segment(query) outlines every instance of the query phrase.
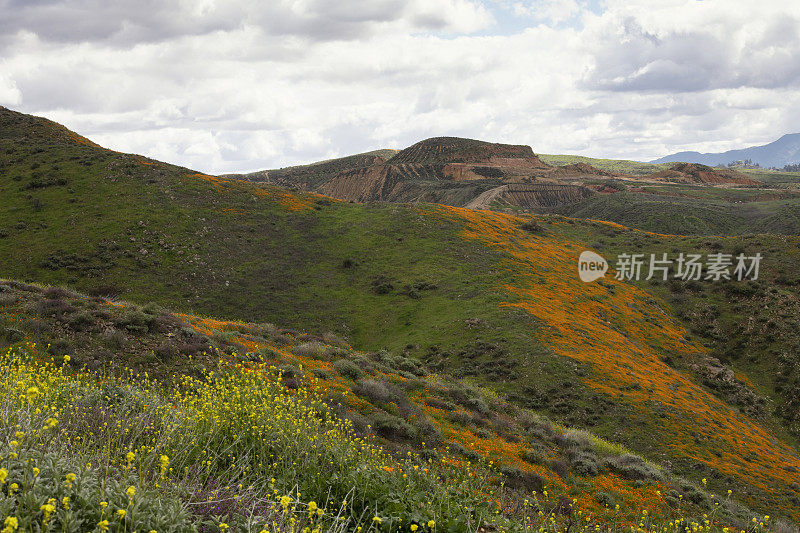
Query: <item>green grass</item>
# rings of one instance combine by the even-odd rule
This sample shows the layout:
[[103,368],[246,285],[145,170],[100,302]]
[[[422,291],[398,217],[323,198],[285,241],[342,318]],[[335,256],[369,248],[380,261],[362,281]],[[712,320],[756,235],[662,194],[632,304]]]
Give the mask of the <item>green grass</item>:
[[[5,469],[8,495],[0,495],[0,517],[18,516],[20,527],[31,529],[46,523],[58,530],[91,530],[105,519],[110,530],[219,531],[226,524],[234,531],[250,531],[271,523],[271,531],[288,531],[290,518],[328,531],[387,530],[416,523],[423,530],[470,531],[483,521],[510,532],[542,527],[556,532],[583,514],[580,530],[619,530],[640,517],[639,504],[622,496],[633,487],[653,492],[666,487],[688,500],[650,508],[649,522],[655,530],[676,517],[711,513],[715,526],[748,519],[753,514],[729,499],[723,509],[711,505],[710,493],[590,433],[556,426],[543,418],[513,407],[491,389],[480,390],[436,376],[400,357],[380,353],[370,357],[314,341],[316,350],[303,349],[298,335],[293,348],[277,348],[276,341],[286,335],[270,325],[225,323],[225,342],[236,343],[247,337],[272,346],[269,364],[256,360],[268,350],[230,355],[217,334],[205,342],[213,347],[216,361],[194,354],[209,366],[194,378],[181,374],[192,371],[192,356],[149,361],[143,368],[136,356],[160,338],[178,338],[192,328],[159,309],[151,328],[130,330],[125,318],[138,308],[115,305],[59,289],[4,282],[0,305],[5,316],[30,318],[18,326],[29,340],[15,342],[0,358],[0,441],[0,468]],[[457,443],[427,440],[429,445],[412,447],[398,435],[389,443],[355,422],[360,415],[317,393],[318,381],[287,374],[336,356],[359,370],[351,389],[363,400],[373,401],[374,427],[380,429],[380,420],[398,420],[379,408],[392,409],[380,395],[388,394],[408,412],[405,424],[419,424],[426,404],[466,406],[485,421],[467,430],[490,439],[526,442],[525,472],[515,467],[521,457],[491,456],[494,466]],[[110,322],[129,332],[129,343],[108,353],[100,371],[81,369],[95,342],[105,337]],[[590,481],[594,475],[611,472],[621,477],[616,498],[606,493],[600,504],[617,503],[622,509],[589,514],[596,505]],[[73,330],[71,355],[42,350],[47,340],[45,324],[51,332]],[[398,370],[387,365],[415,368],[416,375],[398,379],[395,386],[379,380]],[[530,471],[531,465],[568,484],[566,492]],[[551,517],[549,513],[565,498],[574,498],[577,504]],[[93,322],[79,324],[69,317],[93,309]],[[416,410],[407,402],[418,390],[427,393],[423,403],[415,394]],[[557,475],[548,469],[558,461],[565,471]],[[61,315],[39,314],[42,309],[63,311]],[[325,510],[310,521],[309,509]]]
[[[648,193],[632,192],[628,191],[612,194],[595,196],[576,203],[556,208],[555,212],[572,217],[611,221],[630,227],[657,233],[679,235],[738,235],[750,233],[772,233],[790,235],[800,234],[800,199],[794,193],[747,189],[741,190],[709,188],[705,187],[668,186],[644,186]],[[757,201],[759,196],[772,194],[783,195],[779,198]]]
[[[382,204],[356,205],[308,197],[309,209],[292,211],[281,205],[279,189],[244,183],[211,183],[186,169],[78,144],[57,128],[34,134],[42,125],[34,119],[3,116],[0,134],[0,259],[3,277],[71,287],[95,294],[110,290],[125,299],[143,305],[152,302],[184,312],[287,325],[302,331],[331,332],[348,339],[354,347],[372,352],[386,347],[391,353],[427,362],[432,369],[475,380],[522,405],[528,405],[571,426],[587,427],[651,458],[670,451],[660,447],[657,435],[641,435],[628,429],[642,415],[587,387],[580,377],[592,370],[572,360],[554,357],[538,339],[540,333],[535,316],[499,307],[508,297],[502,288],[515,275],[506,270],[508,257],[494,248],[462,239],[463,225],[429,214],[429,207]],[[623,221],[662,233],[721,233],[738,231],[740,222],[721,207],[723,199],[652,201],[651,196],[622,193],[603,197],[603,203],[582,205],[581,216]],[[646,244],[658,238],[616,230],[600,224],[566,223],[557,216],[541,221],[543,235],[572,238],[591,246],[614,237],[608,251]],[[768,372],[776,371],[785,350],[794,350],[790,329],[777,329],[762,352],[764,367],[746,366],[759,392],[779,402],[789,402],[792,386],[776,383]],[[768,236],[761,239],[775,259],[766,289],[791,300],[795,290],[776,278],[796,261],[796,239]],[[790,230],[797,215],[791,202],[786,200],[779,211],[768,205],[758,212]],[[719,295],[708,295],[708,300],[685,297],[674,302],[673,312],[692,325],[695,306],[712,303]],[[759,300],[731,312],[729,325],[761,314],[759,305],[772,300]],[[792,430],[779,428],[780,417],[767,410],[763,421],[790,442]],[[675,465],[677,471],[694,475],[698,464],[688,459]],[[658,245],[690,248],[703,241],[689,238]],[[712,341],[712,349],[726,350],[723,336]],[[547,401],[535,398],[529,387],[532,382]],[[740,217],[744,208],[738,204],[730,208]],[[647,289],[661,296],[663,290],[656,286]],[[726,391],[715,392],[728,401]]]
[[599,169],[614,172],[636,176],[642,176],[670,168],[675,163],[667,163],[655,164],[626,160],[607,159],[573,155],[537,154],[543,162],[555,166],[561,166],[578,163],[585,163],[593,166]]

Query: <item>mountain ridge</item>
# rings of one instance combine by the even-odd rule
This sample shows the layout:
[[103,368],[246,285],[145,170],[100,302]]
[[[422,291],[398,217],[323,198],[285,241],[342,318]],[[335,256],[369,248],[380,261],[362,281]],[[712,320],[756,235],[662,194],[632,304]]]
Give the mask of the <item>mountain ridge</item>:
[[711,166],[724,165],[738,161],[750,160],[764,167],[779,168],[800,162],[800,133],[784,134],[778,139],[764,145],[758,145],[740,149],[735,149],[722,152],[702,153],[695,151],[684,151],[675,153],[650,161],[653,164],[672,162],[699,163]]

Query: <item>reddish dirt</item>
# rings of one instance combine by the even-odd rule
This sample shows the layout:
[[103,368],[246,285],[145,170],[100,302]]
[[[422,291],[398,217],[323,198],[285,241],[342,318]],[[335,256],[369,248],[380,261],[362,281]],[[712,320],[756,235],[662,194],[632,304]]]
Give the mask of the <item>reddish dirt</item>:
[[645,176],[643,179],[648,179],[676,183],[719,184],[727,184],[751,186],[756,186],[764,184],[763,183],[735,170],[724,168],[716,168],[693,163],[677,163],[669,169]]

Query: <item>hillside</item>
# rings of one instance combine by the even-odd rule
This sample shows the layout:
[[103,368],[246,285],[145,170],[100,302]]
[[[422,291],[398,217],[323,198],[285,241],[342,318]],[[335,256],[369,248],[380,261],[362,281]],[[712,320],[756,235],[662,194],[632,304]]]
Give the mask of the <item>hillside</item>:
[[674,183],[709,184],[730,184],[744,186],[757,186],[764,184],[742,173],[731,169],[723,168],[715,168],[694,163],[678,163],[666,169],[643,177],[645,179]]
[[[706,477],[708,490],[720,495],[732,490],[737,500],[756,510],[798,520],[800,461],[797,452],[797,383],[790,377],[797,362],[796,334],[790,326],[796,311],[796,266],[800,249],[798,237],[697,238],[654,235],[605,223],[551,216],[534,218],[432,205],[350,204],[307,192],[288,191],[271,185],[214,177],[133,155],[112,152],[79,141],[44,120],[3,110],[0,114],[0,262],[4,278],[67,286],[95,296],[114,296],[139,304],[156,303],[188,316],[218,316],[233,321],[281,323],[299,332],[332,333],[362,352],[386,351],[423,365],[430,372],[469,382],[519,409],[527,409],[624,446],[698,487]],[[679,284],[632,283],[610,279],[586,285],[577,278],[577,255],[588,247],[609,255],[621,251],[698,253],[760,251],[766,254],[759,283]],[[600,472],[574,480],[567,475],[563,485],[630,496],[617,477]],[[748,326],[732,337],[719,328],[736,323]],[[469,435],[465,440],[483,445],[488,453],[497,444]]]
[[[742,234],[763,231],[790,235],[800,233],[798,178],[791,173],[759,170],[736,170],[683,163],[652,164],[571,156],[537,156],[528,146],[508,145],[451,137],[426,139],[401,151],[379,151],[303,166],[243,175],[230,175],[225,179],[242,179],[311,191],[350,202],[434,203],[514,213],[553,213],[611,221],[651,232],[678,234]],[[661,187],[661,182],[674,187]]]
[[[380,157],[372,153],[304,166],[230,177],[272,183],[313,191],[342,200],[357,202],[381,201],[403,203],[426,202],[460,206],[484,204],[482,198],[504,184],[530,183],[541,180],[546,186],[558,180],[608,176],[604,171],[588,166],[574,166],[555,169],[542,162],[528,146],[502,144],[452,137],[438,137],[421,141],[388,157]],[[539,194],[533,195],[504,195],[504,203],[520,207],[545,207],[563,204],[585,195]],[[549,191],[548,187],[538,187],[542,191]]]
[[293,186],[305,189],[314,189],[326,181],[329,176],[348,169],[364,167],[383,162],[396,154],[398,150],[384,149],[304,165],[263,171],[242,175],[231,175],[222,177],[234,177],[251,181],[270,183],[285,186]]
[[[348,420],[357,437],[396,456],[424,453],[412,458],[443,476],[433,498],[453,490],[452,470],[465,465],[507,504],[546,489],[552,496],[535,498],[537,509],[545,509],[564,496],[576,501],[569,511],[605,520],[610,508],[620,503],[619,520],[633,523],[645,508],[655,520],[668,517],[674,512],[656,491],[673,491],[687,500],[685,510],[695,514],[714,512],[722,523],[746,522],[752,512],[733,505],[715,511],[712,493],[589,433],[559,426],[536,414],[503,401],[491,391],[460,383],[451,377],[434,374],[419,362],[383,351],[358,353],[337,337],[306,334],[268,324],[243,323],[174,313],[153,305],[141,307],[92,297],[55,287],[47,288],[10,281],[0,281],[0,347],[11,345],[11,351],[37,353],[33,345],[48,347],[39,357],[68,362],[58,373],[69,376],[71,371],[121,377],[147,374],[158,379],[149,385],[166,393],[192,379],[204,380],[214,371],[229,375],[232,384],[240,371],[262,373],[273,394],[305,390],[318,397],[341,420]],[[270,473],[283,494],[297,483],[306,500],[323,500],[323,491],[337,485],[332,477],[322,484],[311,477],[283,478],[291,474],[284,466]],[[486,513],[485,519],[526,523],[522,512],[506,507],[502,517],[490,517],[492,511],[475,502],[475,511]],[[434,507],[425,511],[441,525],[457,522]],[[412,510],[400,508],[393,520],[407,523]],[[169,450],[173,465],[181,452]],[[385,501],[380,514],[388,519]],[[607,491],[597,492],[596,486],[607,486]]]
[[783,168],[784,166],[800,162],[800,133],[785,134],[777,140],[767,144],[717,153],[702,153],[691,151],[686,151],[668,155],[652,161],[651,163],[685,162],[702,164],[711,166],[724,165],[737,161],[751,160],[763,167],[770,167]]
[[666,163],[655,164],[628,160],[607,159],[573,155],[539,154],[540,159],[545,163],[552,166],[562,166],[581,163],[590,165],[599,169],[618,174],[634,176],[642,176],[656,172],[668,168],[673,165]]

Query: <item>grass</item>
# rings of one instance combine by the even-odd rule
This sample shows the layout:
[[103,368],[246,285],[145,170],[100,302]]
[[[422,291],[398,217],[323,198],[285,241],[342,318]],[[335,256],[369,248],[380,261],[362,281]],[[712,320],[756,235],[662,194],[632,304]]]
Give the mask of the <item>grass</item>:
[[[39,296],[4,290],[3,342],[19,342],[19,335],[51,341],[54,356],[69,351],[88,365],[130,352],[129,367],[169,375],[179,370],[198,378],[219,354],[272,358],[277,366],[291,365],[305,376],[318,372],[354,424],[368,426],[372,416],[382,416],[390,436],[396,429],[412,441],[427,428],[413,423],[418,413],[390,401],[379,407],[344,392],[355,385],[333,369],[334,361],[305,359],[284,349],[315,340],[304,331],[329,332],[376,357],[343,355],[373,380],[385,381],[380,365],[388,365],[390,378],[411,388],[405,394],[447,441],[459,445],[471,457],[495,457],[525,472],[538,472],[562,490],[576,490],[582,498],[591,490],[620,488],[623,501],[652,498],[652,485],[643,491],[602,468],[592,479],[576,478],[569,461],[548,439],[542,462],[526,465],[519,455],[534,442],[511,442],[528,430],[500,411],[486,418],[470,406],[471,393],[415,390],[414,361],[443,379],[464,378],[491,389],[513,408],[532,409],[567,426],[588,429],[645,457],[671,463],[671,470],[697,484],[704,475],[717,492],[730,487],[754,508],[793,516],[786,447],[796,443],[791,427],[782,427],[784,409],[750,413],[736,395],[748,389],[781,405],[790,405],[794,384],[773,382],[771,377],[793,347],[791,330],[760,323],[757,338],[768,341],[759,361],[728,361],[749,380],[733,392],[712,387],[691,365],[709,354],[726,353],[725,336],[688,338],[694,327],[709,328],[720,315],[728,325],[762,315],[758,304],[778,305],[773,323],[790,311],[795,292],[790,283],[797,252],[796,238],[758,237],[771,257],[764,270],[766,295],[739,303],[735,294],[710,293],[707,302],[690,294],[674,299],[659,286],[604,283],[589,287],[576,280],[574,259],[582,248],[599,246],[601,254],[632,247],[681,248],[727,246],[725,238],[667,238],[600,223],[571,221],[558,216],[536,217],[537,234],[520,228],[531,219],[467,213],[438,207],[377,204],[355,205],[263,185],[224,180],[131,155],[113,153],[77,141],[63,130],[23,117],[4,117],[2,141],[0,248],[4,276],[118,297],[144,306],[117,310],[79,298],[59,297],[76,309],[27,309]],[[189,352],[193,339],[181,331],[188,326],[212,342],[214,353]],[[686,386],[692,403],[653,378],[661,373]],[[157,306],[146,308],[149,302],[173,309],[185,324],[161,324]],[[247,329],[249,322],[289,324],[292,330]],[[567,463],[566,482],[550,466],[550,460]],[[88,312],[101,330],[115,329],[109,339],[92,332]],[[644,220],[667,211],[662,204],[649,207]],[[713,212],[696,223],[727,223]],[[678,421],[695,420],[696,439]],[[784,489],[766,486],[763,477],[773,476]],[[231,322],[202,319],[198,316],[226,316]],[[34,317],[52,328],[38,331]],[[652,225],[664,230],[665,223],[653,217]],[[714,313],[712,308],[729,304],[730,308]],[[686,216],[698,212],[689,204]],[[791,217],[773,213],[790,224]]]
[[[68,359],[49,361],[32,344],[5,352],[0,363],[0,381],[3,442],[0,446],[0,515],[11,529],[65,531],[399,531],[475,531],[480,526],[516,531],[619,531],[628,521],[615,509],[600,516],[572,509],[576,502],[555,498],[545,489],[530,493],[504,490],[489,465],[458,462],[446,455],[434,459],[415,454],[390,455],[373,439],[357,437],[350,423],[337,418],[312,388],[286,389],[272,366],[223,364],[200,380],[185,377],[172,390],[133,373],[126,376],[69,371]],[[644,531],[679,531],[684,522],[718,530],[725,521],[716,505],[705,523],[680,516],[679,526],[647,511],[636,515]],[[746,529],[761,532],[763,523]],[[519,475],[508,469],[509,481]]]
[[[560,214],[572,217],[612,221],[626,226],[657,233],[680,235],[738,235],[750,233],[771,233],[791,235],[800,233],[798,214],[800,210],[800,199],[794,193],[777,193],[775,198],[770,197],[770,192],[763,190],[732,190],[709,188],[690,188],[679,186],[648,187],[645,193],[629,191],[606,195],[600,195],[554,210]],[[770,198],[758,200],[765,195]]]
[[557,166],[561,166],[578,163],[585,163],[593,166],[599,169],[617,173],[638,176],[642,176],[663,170],[669,169],[675,163],[667,163],[655,164],[626,160],[606,159],[572,155],[537,154],[541,160],[550,165]]
[[[238,500],[251,502],[252,491],[229,481],[253,475],[260,480],[290,476],[279,484],[280,491],[294,490],[319,504],[321,491],[330,499],[332,490],[355,505],[349,484],[366,483],[335,470],[332,474],[343,486],[302,469],[309,466],[315,472],[352,464],[335,454],[347,440],[391,451],[377,468],[437,472],[436,468],[467,467],[467,484],[486,483],[474,501],[457,494],[457,502],[471,501],[477,510],[489,505],[487,516],[495,515],[494,499],[500,502],[506,519],[519,521],[519,504],[537,490],[540,509],[556,506],[564,497],[571,501],[572,513],[612,527],[638,519],[639,509],[646,506],[653,517],[691,516],[715,509],[671,504],[660,496],[673,490],[687,498],[699,489],[631,454],[630,450],[586,432],[553,425],[547,419],[509,404],[495,390],[466,385],[430,371],[415,361],[385,352],[363,354],[299,334],[291,335],[271,325],[221,321],[159,311],[157,323],[164,329],[134,330],[126,343],[90,369],[86,365],[97,358],[93,344],[104,339],[109,323],[124,324],[119,318],[138,313],[137,307],[93,300],[76,293],[6,282],[4,317],[15,316],[22,336],[7,352],[5,387],[16,390],[48,389],[68,403],[68,409],[39,409],[75,430],[59,442],[82,454],[78,463],[103,461],[133,453],[156,471],[161,453],[169,456],[174,473],[181,473],[180,463],[190,468],[192,478],[177,476],[169,501],[180,501],[190,512],[212,477],[214,488],[227,494],[224,506],[215,497],[208,509],[244,512]],[[46,303],[57,297],[60,309],[81,313],[81,304],[93,308],[94,323],[69,339],[73,347],[69,355],[51,351],[46,332],[56,333],[60,323],[72,323],[67,316],[35,315],[34,310],[54,308]],[[184,354],[168,359],[142,357],[166,333],[167,338],[204,335],[203,353]],[[6,425],[12,432],[16,417],[30,415],[26,398],[9,392]],[[726,509],[716,511],[721,522],[738,523],[746,511],[730,501]],[[599,482],[620,506],[610,518],[607,507],[593,495]],[[435,490],[452,491],[453,475],[441,472],[427,481],[446,485]],[[337,435],[337,441],[307,440],[319,432],[308,427],[334,425],[323,433]],[[462,513],[451,501],[435,520]],[[411,453],[415,462],[397,467],[395,458],[408,458]],[[305,446],[312,446],[318,451],[311,455]],[[10,309],[10,295],[18,299]],[[198,463],[210,470],[198,472]],[[101,474],[115,471],[107,465]],[[360,454],[353,460],[368,461]]]

